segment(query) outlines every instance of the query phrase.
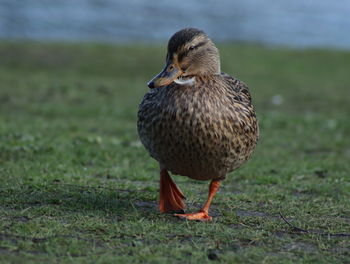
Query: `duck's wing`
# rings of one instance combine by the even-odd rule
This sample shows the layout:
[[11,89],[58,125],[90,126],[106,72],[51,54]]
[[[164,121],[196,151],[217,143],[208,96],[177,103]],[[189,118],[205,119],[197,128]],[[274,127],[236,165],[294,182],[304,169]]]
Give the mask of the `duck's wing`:
[[247,102],[250,104],[251,104],[252,99],[247,85],[243,82],[238,79],[235,78],[230,75],[223,72],[222,71],[221,75],[225,80],[227,84],[235,93],[237,98],[234,98],[238,101]]
[[258,123],[254,107],[252,103],[252,99],[247,85],[243,82],[225,73],[221,74],[230,90],[229,96],[231,99],[235,108],[236,113],[240,113],[237,116],[237,120],[239,120],[240,127],[245,135],[247,135],[251,140],[251,142],[257,142],[259,136],[259,132]]

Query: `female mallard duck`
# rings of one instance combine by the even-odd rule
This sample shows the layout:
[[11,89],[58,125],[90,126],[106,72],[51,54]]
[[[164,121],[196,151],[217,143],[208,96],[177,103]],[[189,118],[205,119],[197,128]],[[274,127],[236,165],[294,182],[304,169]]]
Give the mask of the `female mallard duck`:
[[[147,84],[151,90],[144,96],[139,108],[138,117],[138,131],[141,141],[152,157],[160,163],[160,199],[159,208],[161,212],[182,212],[174,215],[191,220],[198,220],[207,221],[212,219],[208,213],[211,202],[221,183],[228,173],[240,167],[251,155],[257,143],[259,131],[254,108],[251,103],[251,97],[247,87],[244,83],[224,73],[221,73],[218,49],[203,31],[192,28],[188,28],[175,33],[169,40],[165,68]],[[167,171],[199,180],[211,180],[207,202],[199,212],[184,215],[184,196],[169,175]]]

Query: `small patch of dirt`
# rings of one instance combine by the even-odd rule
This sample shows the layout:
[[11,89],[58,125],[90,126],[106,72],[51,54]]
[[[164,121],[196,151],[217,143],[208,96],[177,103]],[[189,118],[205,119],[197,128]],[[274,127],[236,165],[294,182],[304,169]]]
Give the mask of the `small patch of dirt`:
[[30,221],[30,218],[26,216],[16,216],[12,217],[12,219],[13,221],[24,222],[24,223]]
[[273,233],[272,232],[272,236],[279,238],[284,238],[289,235],[285,232],[281,231],[277,231]]
[[304,190],[298,191],[300,190],[294,190],[296,191],[292,191],[291,194],[299,198],[309,198],[309,197],[314,195],[314,192],[310,190]]

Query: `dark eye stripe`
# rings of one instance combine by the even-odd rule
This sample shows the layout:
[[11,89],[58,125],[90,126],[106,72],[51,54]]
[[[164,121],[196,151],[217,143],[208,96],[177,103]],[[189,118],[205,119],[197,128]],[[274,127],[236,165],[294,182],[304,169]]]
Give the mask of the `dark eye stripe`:
[[194,46],[193,47],[191,50],[187,50],[183,52],[178,55],[178,61],[181,62],[181,61],[184,57],[188,55],[188,53],[196,49],[197,49],[202,46],[206,44],[206,42],[202,41],[204,42],[201,42]]
[[204,41],[202,42],[201,42],[194,46],[194,49],[196,49],[206,44],[206,42]]

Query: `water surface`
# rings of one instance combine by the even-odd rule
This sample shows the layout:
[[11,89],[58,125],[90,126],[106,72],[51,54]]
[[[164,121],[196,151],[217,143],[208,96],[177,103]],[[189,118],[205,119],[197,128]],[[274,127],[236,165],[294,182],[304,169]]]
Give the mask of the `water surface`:
[[0,0],[0,38],[24,38],[38,40],[51,40],[121,42],[143,42],[166,41],[172,33],[182,28],[191,26],[203,29],[217,41],[240,41],[293,46],[293,47],[326,46],[350,49],[350,1],[346,0],[331,1],[327,0],[295,0],[291,1],[283,0],[249,0],[241,1],[223,0],[219,1],[211,0],[204,1],[194,0],[179,1],[133,0],[125,1],[107,0]]

